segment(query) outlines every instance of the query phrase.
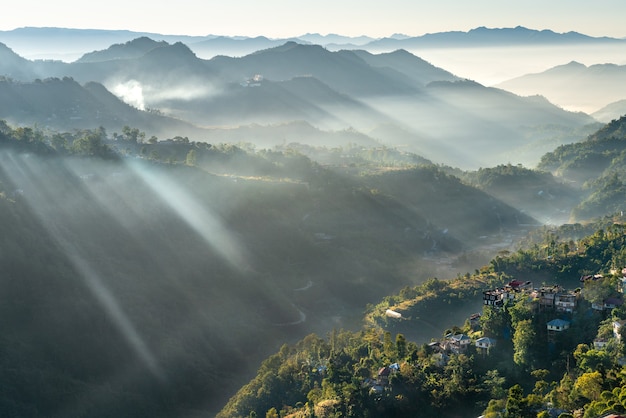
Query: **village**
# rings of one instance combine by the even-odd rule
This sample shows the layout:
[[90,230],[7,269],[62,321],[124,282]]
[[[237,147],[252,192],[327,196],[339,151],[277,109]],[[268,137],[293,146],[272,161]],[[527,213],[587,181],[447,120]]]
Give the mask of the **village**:
[[[558,285],[535,287],[531,281],[512,280],[502,287],[482,291],[482,298],[484,309],[502,310],[509,304],[526,297],[530,303],[532,314],[543,313],[554,317],[545,324],[549,343],[570,328],[572,316],[580,306],[586,286],[590,287],[605,278],[602,274],[580,276],[581,287],[571,290]],[[427,344],[431,354],[432,365],[443,368],[448,362],[451,356],[468,353],[471,346],[476,354],[487,355],[498,343],[496,336],[484,335],[481,329],[481,313],[474,313],[467,318],[470,333],[450,332],[440,339],[434,339]],[[603,315],[623,305],[626,291],[626,268],[621,271],[621,277],[610,295],[600,300],[591,302],[590,309],[594,314]],[[379,395],[389,388],[390,376],[399,371],[398,363],[394,363],[379,369],[375,379],[366,379],[363,383],[363,387],[369,386],[372,394]],[[621,343],[622,327],[626,324],[626,320],[613,320],[612,325],[612,337]],[[388,308],[384,314],[391,320],[404,320],[402,313]],[[603,349],[607,344],[610,338],[596,338],[593,342],[594,349]],[[619,362],[626,364],[626,357]],[[613,276],[618,272],[612,271]]]

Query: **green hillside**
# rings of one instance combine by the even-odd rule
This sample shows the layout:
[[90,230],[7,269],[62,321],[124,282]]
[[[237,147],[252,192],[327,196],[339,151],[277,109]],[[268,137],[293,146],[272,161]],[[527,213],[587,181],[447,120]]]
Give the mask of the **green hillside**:
[[609,123],[582,142],[561,146],[543,157],[538,167],[543,170],[550,171],[565,181],[569,181],[581,188],[584,193],[584,198],[574,209],[571,216],[575,219],[587,219],[605,214],[624,210],[623,196],[625,189],[623,183],[625,178],[624,161],[626,154],[626,116]]
[[[488,417],[604,416],[608,412],[626,412],[626,405],[622,401],[624,344],[613,331],[614,323],[623,324],[626,313],[624,307],[592,308],[592,304],[615,300],[622,304],[620,270],[626,261],[622,249],[626,241],[626,230],[622,224],[613,225],[577,241],[574,247],[551,236],[533,247],[496,259],[475,273],[446,282],[434,279],[386,298],[368,311],[369,324],[359,332],[333,331],[322,337],[310,335],[293,345],[285,345],[262,364],[255,377],[230,400],[217,417],[281,416],[290,417],[405,417],[473,417],[483,414]],[[432,333],[432,344],[417,343],[403,332],[423,326],[422,318],[431,318],[462,307],[467,311],[464,321]],[[528,290],[508,288],[513,296],[499,308],[483,304],[483,291],[500,288],[507,283],[517,286],[529,282]],[[554,297],[550,303],[543,293],[570,300],[572,308],[568,312]],[[589,272],[603,276],[583,282],[578,277]],[[473,299],[483,308],[479,311],[466,310]],[[556,256],[546,258],[544,248],[551,248]],[[469,320],[472,312],[482,313],[475,321]],[[476,344],[490,344],[485,349]]]
[[[406,286],[414,286],[438,268],[428,257],[456,258],[476,249],[468,240],[473,236],[490,236],[489,241],[500,241],[505,234],[520,234],[516,218],[523,215],[448,176],[418,156],[391,150],[356,147],[348,150],[302,147],[255,150],[239,145],[196,143],[182,136],[160,142],[135,128],[124,127],[119,134],[109,135],[105,129],[52,132],[1,123],[0,128],[0,211],[3,330],[1,373],[9,389],[0,396],[0,412],[8,416],[193,416],[216,413],[255,370],[260,362],[283,343],[337,326],[353,328],[360,326],[364,306]],[[460,211],[439,196],[452,196],[467,209]],[[325,156],[324,166],[304,154]],[[476,217],[474,226],[466,227],[469,213]]]

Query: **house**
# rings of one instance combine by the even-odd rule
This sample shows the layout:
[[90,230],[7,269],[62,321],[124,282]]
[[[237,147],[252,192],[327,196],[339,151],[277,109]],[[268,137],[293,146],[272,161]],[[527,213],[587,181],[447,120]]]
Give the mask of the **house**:
[[473,313],[469,318],[469,323],[472,330],[477,330],[479,327],[480,329],[480,322],[481,314],[479,313]]
[[625,323],[626,325],[626,320],[619,320],[617,321],[613,321],[612,326],[613,324],[613,334],[616,339],[621,342],[621,330]]
[[547,327],[548,331],[552,331],[561,332],[570,328],[570,322],[565,320],[559,319],[555,319],[547,323]]
[[497,307],[502,307],[507,300],[511,300],[515,299],[515,295],[516,291],[511,287],[505,287],[491,290],[483,291],[483,304],[485,305]]
[[451,335],[448,339],[449,345],[451,351],[458,354],[458,353],[466,351],[472,340],[467,335],[463,334]]
[[487,351],[492,348],[496,346],[496,340],[491,338],[485,337],[483,337],[476,340],[475,344],[478,349],[485,350]]
[[592,303],[592,309],[600,311],[611,310],[615,308],[623,305],[623,299],[618,296],[613,296],[603,300],[601,303],[596,302]]
[[377,395],[383,394],[384,388],[383,386],[378,384],[373,384],[370,390],[370,394]]
[[435,352],[441,352],[445,351],[440,342],[436,341],[432,341],[434,342],[428,343],[428,347]]
[[610,310],[618,307],[623,305],[623,299],[619,297],[615,296],[608,298],[604,300],[603,304],[603,308],[606,310]]
[[606,339],[602,338],[598,338],[593,341],[594,347],[594,349],[601,349],[605,347],[608,341]]
[[557,312],[563,312],[572,313],[576,306],[577,298],[577,294],[570,292],[565,293],[559,293],[555,294],[554,299],[554,305]]
[[604,276],[601,274],[597,274],[593,275],[585,275],[581,276],[580,281],[580,282],[593,281],[599,280],[603,278]]
[[385,367],[380,368],[377,375],[378,378],[377,383],[380,384],[387,384],[389,379],[389,375],[391,374],[391,370],[390,368],[385,366]]
[[529,290],[532,288],[532,282],[528,281],[524,282],[516,280],[512,280],[514,281],[509,282],[507,286],[511,287],[512,289],[516,291]]
[[390,309],[387,309],[385,313],[387,317],[398,319],[401,319],[402,317],[401,313],[398,312]]
[[535,291],[532,295],[537,301],[540,309],[551,309],[555,307],[555,302],[557,294],[563,293],[561,287],[557,285],[550,287],[543,287]]
[[502,307],[504,304],[501,293],[498,289],[494,290],[483,291],[483,304],[486,305],[496,307]]

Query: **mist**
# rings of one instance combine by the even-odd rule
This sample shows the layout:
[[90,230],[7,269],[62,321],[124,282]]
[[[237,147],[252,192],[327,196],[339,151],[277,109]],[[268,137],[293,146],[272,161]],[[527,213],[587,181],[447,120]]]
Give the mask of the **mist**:
[[[626,64],[626,46],[621,43],[606,43],[601,45],[593,44],[563,45],[547,46],[536,45],[528,46],[446,48],[431,48],[409,49],[410,52],[439,67],[444,68],[460,77],[476,81],[487,86],[493,86],[510,79],[527,74],[541,72],[553,67],[575,61],[588,65],[607,63],[622,65]],[[373,50],[377,53],[390,51],[384,50]]]
[[[0,199],[3,281],[2,304],[7,356],[2,371],[17,374],[17,395],[1,398],[26,416],[30,407],[58,416],[193,416],[216,413],[269,355],[313,332],[324,335],[335,329],[361,329],[365,306],[433,277],[448,279],[482,267],[500,251],[515,249],[520,239],[536,228],[570,221],[573,210],[594,191],[579,187],[591,177],[603,175],[604,164],[586,172],[574,165],[554,167],[554,174],[533,170],[551,150],[578,143],[602,126],[572,101],[557,104],[537,95],[516,94],[493,85],[574,60],[590,65],[624,56],[624,46],[519,46],[503,48],[425,48],[378,55],[282,42],[240,57],[198,57],[191,44],[158,45],[143,38],[142,49],[131,43],[91,54],[89,62],[53,63],[14,60],[25,75],[39,74],[43,79],[0,81],[0,117],[16,125],[0,124]],[[422,319],[409,336],[416,342],[428,342],[434,333],[467,316],[464,310],[451,305],[446,316]],[[557,173],[577,173],[579,177],[559,177]],[[578,94],[586,94],[585,86],[575,86]]]

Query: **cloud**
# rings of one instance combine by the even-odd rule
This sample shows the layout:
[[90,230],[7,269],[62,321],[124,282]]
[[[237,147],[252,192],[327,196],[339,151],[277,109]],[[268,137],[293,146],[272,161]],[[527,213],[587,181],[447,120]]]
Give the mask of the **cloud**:
[[137,108],[141,110],[145,110],[145,104],[143,92],[143,88],[140,82],[132,79],[122,83],[115,84],[111,89],[112,92],[126,103]]

